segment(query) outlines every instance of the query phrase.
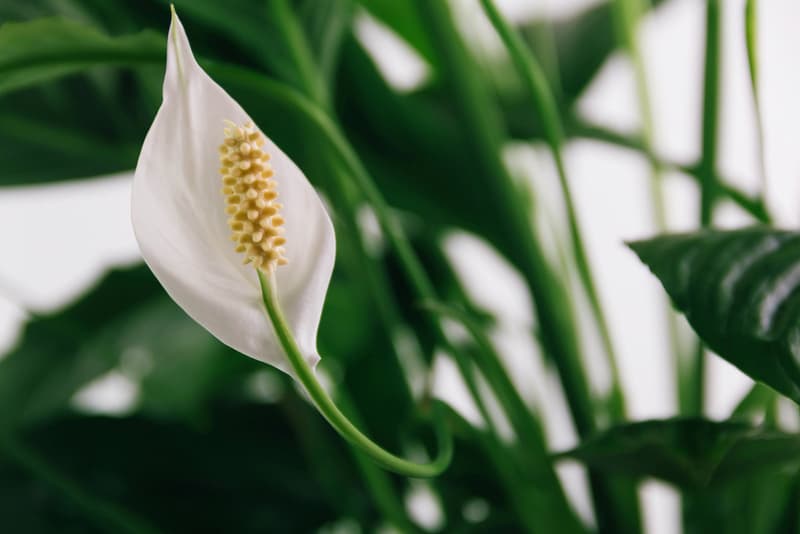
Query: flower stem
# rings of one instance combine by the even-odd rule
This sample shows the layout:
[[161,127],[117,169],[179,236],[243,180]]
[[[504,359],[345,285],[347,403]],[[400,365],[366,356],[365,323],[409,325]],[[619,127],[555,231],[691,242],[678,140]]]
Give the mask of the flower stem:
[[339,409],[317,379],[301,352],[285,319],[277,298],[277,291],[274,274],[267,274],[258,269],[258,275],[262,292],[262,297],[269,319],[282,346],[286,353],[296,377],[301,383],[319,411],[340,435],[384,467],[399,474],[410,477],[427,478],[436,476],[447,468],[452,457],[452,437],[445,427],[443,409],[437,402],[434,408],[434,424],[439,450],[438,456],[429,464],[420,464],[399,457],[385,450],[361,432]]
[[[397,495],[388,474],[382,470],[363,453],[352,446],[351,451],[358,468],[371,495],[386,521],[402,532],[412,533],[421,531],[407,518],[402,502]],[[356,424],[362,424],[354,406],[346,392],[339,388],[335,395],[338,402]]]

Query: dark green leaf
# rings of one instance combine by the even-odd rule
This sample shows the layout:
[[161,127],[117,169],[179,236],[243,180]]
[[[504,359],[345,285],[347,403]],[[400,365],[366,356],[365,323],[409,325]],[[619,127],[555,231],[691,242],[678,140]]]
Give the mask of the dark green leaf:
[[703,534],[714,531],[735,534],[769,533],[780,534],[798,532],[797,525],[798,479],[796,469],[777,472],[772,470],[729,483],[722,487],[714,487],[688,493],[684,495],[686,534]]
[[298,8],[298,14],[311,50],[322,73],[323,78],[330,84],[337,66],[342,45],[350,32],[355,6],[351,0],[300,0]]
[[100,335],[104,328],[118,321],[124,321],[129,311],[160,293],[161,289],[147,269],[140,268],[113,272],[85,297],[63,310],[31,321],[25,328],[20,343],[0,363],[0,429],[16,423],[34,421],[65,409],[69,399],[82,385],[112,368],[118,359],[119,353],[100,350],[82,351],[85,341],[93,335]]
[[109,37],[87,26],[63,19],[52,18],[21,23],[9,22],[0,26],[0,94],[22,87],[81,70],[97,64],[150,64],[163,62],[165,55],[165,41],[163,36],[151,31],[115,38]]
[[[602,2],[567,19],[551,21],[535,20],[522,26],[521,33],[537,58],[542,63],[554,89],[554,93],[559,96],[564,110],[570,110],[595,77],[602,66],[617,46],[611,2]],[[512,83],[500,88],[499,97],[509,129],[514,137],[530,138],[540,136],[539,121],[532,109],[528,96],[520,83]],[[651,2],[654,6],[661,4],[663,0]]]
[[694,329],[710,348],[754,379],[764,383],[800,403],[800,272],[800,234],[760,227],[734,231],[711,231],[658,237],[650,240],[631,243],[631,247],[662,283],[677,309],[684,313]]
[[82,386],[112,369],[120,368],[141,385],[141,410],[163,417],[199,419],[206,404],[215,394],[247,373],[264,367],[224,346],[193,321],[169,299],[147,269],[140,266],[129,270],[113,271],[83,298],[65,309],[31,321],[23,331],[20,343],[0,363],[0,427],[19,423],[30,424],[67,410],[69,401]]
[[[95,417],[72,417],[51,421],[27,432],[21,441],[45,458],[50,466],[73,481],[84,491],[129,510],[165,532],[311,532],[335,518],[336,514],[325,501],[314,473],[310,471],[301,447],[297,444],[291,414],[284,414],[280,405],[232,405],[216,407],[209,411],[207,423],[200,429],[142,418],[111,419]],[[4,456],[0,461],[0,530],[7,532],[88,532],[94,532],[79,510],[75,510],[58,490]],[[350,473],[338,482],[352,514],[364,515],[368,512],[366,497]],[[333,433],[320,419],[317,424],[328,439],[326,452],[340,464],[347,457],[341,440],[331,438]]]
[[[296,77],[297,67],[291,63],[292,54],[286,49],[287,45],[281,36],[280,30],[269,17],[265,2],[253,2],[246,0],[229,0],[225,2],[214,0],[179,0],[174,2],[178,13],[182,18],[199,22],[211,28],[216,36],[226,36],[241,47],[247,59],[252,60],[276,73],[282,79],[299,83]],[[165,8],[169,2],[163,1]],[[234,61],[239,64],[245,61]]]
[[[71,78],[50,83],[45,87],[34,88],[4,96],[0,100],[0,165],[3,169],[0,185],[17,185],[105,175],[131,169],[135,166],[141,142],[155,107],[152,103],[139,105],[142,94],[130,80],[123,80],[125,93],[112,88],[113,97],[103,99],[96,87],[86,78]],[[133,100],[124,107],[119,101],[127,96]]]
[[486,179],[476,168],[462,127],[453,113],[450,101],[432,99],[430,94],[401,95],[394,91],[380,75],[368,55],[355,41],[351,41],[344,50],[337,105],[339,115],[351,140],[391,205],[424,217],[428,236],[435,227],[459,226],[484,237],[509,257],[518,249],[516,237],[504,230],[504,217],[480,217],[475,214],[487,212],[502,213],[507,207],[494,204],[486,193]]
[[558,458],[572,458],[584,462],[587,466],[612,474],[621,474],[636,477],[655,477],[687,489],[720,486],[758,474],[772,472],[785,467],[797,468],[800,463],[800,436],[756,428],[746,423],[733,421],[715,422],[696,417],[640,422],[616,426],[587,440],[574,450],[559,454]]

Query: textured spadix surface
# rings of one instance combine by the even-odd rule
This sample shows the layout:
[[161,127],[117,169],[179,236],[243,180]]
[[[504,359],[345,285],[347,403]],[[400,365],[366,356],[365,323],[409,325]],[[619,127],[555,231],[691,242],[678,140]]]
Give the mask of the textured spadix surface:
[[[145,261],[168,293],[184,311],[224,343],[247,355],[289,372],[290,367],[265,315],[258,279],[253,264],[244,265],[232,242],[220,172],[219,146],[224,140],[225,120],[240,124],[254,122],[238,104],[202,70],[194,58],[184,28],[174,14],[169,33],[162,104],[144,142],[135,173],[132,196],[132,220],[135,234]],[[297,166],[265,135],[265,142],[261,149],[269,155],[274,180],[283,208],[286,265],[278,266],[275,272],[279,301],[299,346],[312,366],[319,360],[316,349],[316,334],[335,258],[335,239],[330,219],[318,195]]]

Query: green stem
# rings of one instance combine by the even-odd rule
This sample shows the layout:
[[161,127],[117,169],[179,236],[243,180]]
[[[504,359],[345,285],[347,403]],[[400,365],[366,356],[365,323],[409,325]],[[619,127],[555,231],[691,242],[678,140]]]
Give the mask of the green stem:
[[[331,161],[331,173],[337,185],[329,189],[334,206],[342,206],[337,219],[337,229],[343,230],[353,245],[356,253],[343,255],[345,259],[365,282],[376,308],[378,317],[382,321],[388,344],[392,348],[391,354],[395,368],[399,370],[403,369],[400,355],[397,350],[396,341],[392,336],[398,326],[404,323],[398,305],[392,292],[385,272],[378,264],[377,260],[369,253],[365,239],[356,218],[359,200],[351,184],[347,181],[347,177],[340,161]],[[409,402],[413,402],[413,393],[409,378],[404,372],[404,395]]]
[[[488,456],[492,459],[498,471],[506,473],[516,473],[516,467],[509,457],[506,449],[500,441],[497,427],[480,393],[471,362],[465,357],[463,351],[459,350],[453,354],[455,362],[464,380],[466,387],[489,431],[485,432],[475,429],[483,437],[481,443]],[[536,502],[523,503],[516,497],[526,491],[519,477],[510,476],[501,478],[505,489],[515,507],[517,514],[528,532],[536,532],[539,521],[531,511],[535,508]]]
[[[341,148],[351,168],[355,167],[357,180],[374,210],[381,226],[398,255],[419,299],[425,301],[436,299],[433,286],[422,268],[416,255],[410,247],[400,227],[395,224],[389,213],[388,207],[358,159],[348,146],[342,141]],[[447,339],[437,321],[429,320],[430,325],[439,342],[447,353],[451,354],[464,380],[471,397],[487,425],[496,433],[493,421],[480,393],[474,378],[471,363],[462,350],[453,346]],[[507,472],[514,472],[514,467],[503,446],[498,440],[486,438],[482,443],[487,453]],[[516,506],[518,514],[521,520],[526,523],[529,530],[533,530],[535,523],[531,523],[531,502],[523,506]],[[503,482],[509,495],[517,495],[520,491],[519,482],[511,478],[504,478]],[[496,383],[490,383],[496,395],[502,398],[505,393],[502,389],[495,387]],[[385,285],[385,280],[374,277],[373,283],[381,286]],[[569,508],[564,508],[565,512],[571,514]],[[541,457],[546,459],[546,454],[542,452]],[[553,474],[554,485],[558,483]],[[521,504],[516,500],[512,500],[517,505]]]
[[[451,19],[446,1],[417,0],[416,4],[429,29],[438,52],[441,56],[442,76],[447,81],[462,124],[468,136],[470,156],[475,162],[476,171],[485,174],[481,186],[492,203],[503,208],[494,214],[507,233],[519,239],[517,253],[514,259],[520,267],[531,290],[539,324],[544,351],[550,356],[557,369],[575,427],[580,437],[589,436],[596,428],[593,404],[579,349],[573,310],[560,279],[553,271],[531,227],[531,215],[501,158],[504,139],[500,118],[476,67]],[[613,491],[600,474],[592,471],[589,477],[598,521],[608,532],[613,531],[625,521],[625,514],[612,495]]]
[[760,383],[755,383],[747,393],[742,398],[732,412],[731,418],[740,418],[761,415],[764,413],[768,405],[774,401],[777,396],[776,392],[767,386]]
[[[645,147],[642,140],[595,125],[590,125],[573,119],[569,126],[569,135],[603,142],[617,146],[641,152],[660,169],[665,172],[672,171],[687,175],[700,183],[701,175],[699,164],[691,165],[685,165],[672,161],[662,159]],[[729,184],[727,179],[717,173],[716,181],[719,195],[728,199],[740,207],[758,221],[767,224],[771,224],[772,219],[762,199],[753,197]]]
[[666,228],[666,213],[663,195],[661,188],[661,170],[658,165],[658,161],[650,156],[655,153],[654,144],[654,131],[650,92],[646,72],[641,54],[637,33],[640,16],[640,3],[644,3],[648,0],[614,0],[613,4],[617,39],[627,52],[633,67],[640,116],[642,121],[641,131],[642,141],[648,156],[652,178],[651,183],[651,203],[654,210],[654,217],[657,229],[662,230]]
[[538,481],[536,485],[541,485],[543,480],[549,480],[550,492],[549,501],[545,502],[542,498],[528,500],[526,508],[535,511],[534,515],[553,514],[555,510],[561,510],[560,516],[571,516],[572,512],[567,505],[567,501],[550,462],[543,430],[526,405],[502,365],[500,358],[486,334],[468,314],[450,306],[433,302],[427,302],[423,305],[430,310],[455,320],[462,324],[473,338],[477,346],[475,361],[490,385],[497,394],[498,400],[508,415],[522,448],[523,463],[532,478]]
[[[720,37],[721,13],[719,0],[707,0],[706,17],[705,70],[704,74],[701,160],[698,166],[701,189],[701,201],[700,224],[705,228],[712,226],[714,209],[718,198],[718,190],[716,166],[718,145],[720,76]],[[705,402],[706,357],[702,342],[698,340],[696,354],[691,362],[692,370],[689,376],[690,380],[688,393],[687,412],[693,414],[702,414]]]
[[[360,187],[375,211],[381,225],[401,259],[402,264],[409,274],[418,296],[432,299],[434,290],[403,233],[390,216],[388,207],[382,197],[361,165],[357,156],[343,140],[342,147],[346,147],[350,166],[356,165],[361,171],[357,173],[361,178]],[[273,1],[275,14],[286,27],[286,38],[293,55],[293,59],[300,72],[304,91],[324,109],[329,101],[324,87],[315,75],[316,69],[309,49],[295,18],[284,0]],[[463,352],[450,344],[436,321],[430,321],[431,326],[440,342],[453,357],[473,399],[487,425],[496,433],[496,429],[474,379],[472,367]],[[365,265],[365,272],[368,281],[377,292],[382,315],[388,320],[398,317],[396,308],[387,289],[385,279]],[[357,207],[355,200],[350,192],[351,186],[344,181],[343,174],[337,165],[334,174],[339,191],[339,198],[344,202],[347,222],[357,230],[358,225],[352,217]],[[362,253],[366,260],[367,252],[362,239],[357,239]],[[500,451],[503,447],[499,442],[489,443]],[[497,456],[507,463],[507,457],[501,453]]]
[[287,1],[288,0],[271,0],[265,3],[275,21],[274,27],[281,32],[291,55],[291,63],[296,66],[300,84],[307,96],[326,110],[329,104],[329,96],[323,80],[318,74],[318,70],[313,60],[312,54],[302,30]]
[[[523,476],[513,468],[506,459],[503,451],[495,446],[497,437],[473,426],[456,413],[454,417],[461,423],[457,426],[464,428],[471,440],[480,444],[507,491],[508,498],[516,510],[525,526],[527,532],[548,534],[556,531],[551,520],[547,514],[553,514],[552,510],[543,510],[531,505],[542,500],[542,493],[547,493],[540,485],[540,481],[535,480],[530,484],[523,484]],[[561,522],[556,522],[559,534],[569,531],[567,525]],[[582,529],[575,532],[583,532]]]
[[519,437],[526,447],[533,448],[539,454],[547,455],[544,438],[544,434],[511,381],[500,361],[500,357],[496,352],[491,342],[483,331],[468,314],[450,306],[434,302],[425,302],[423,306],[443,316],[456,320],[465,327],[476,343],[478,348],[476,362],[481,371],[498,395],[498,399],[511,420],[513,428],[519,433]]
[[485,88],[482,84],[458,34],[452,24],[446,4],[442,1],[417,0],[417,4],[429,27],[443,59],[442,64],[447,70],[441,74],[448,79],[466,131],[470,136],[472,155],[480,169],[488,175],[483,182],[487,195],[492,195],[497,203],[505,207],[505,211],[495,214],[515,236],[519,236],[519,261],[533,294],[545,346],[557,366],[576,428],[581,436],[591,433],[595,426],[591,398],[577,346],[577,338],[570,310],[566,306],[561,283],[549,267],[539,243],[534,239],[530,223],[530,215],[518,191],[500,158],[502,143],[501,125]]
[[[659,165],[659,161],[655,156],[654,128],[650,93],[643,59],[641,54],[637,32],[641,16],[641,8],[649,2],[645,0],[614,0],[613,4],[616,30],[618,42],[625,48],[631,61],[635,78],[640,116],[642,121],[641,134],[644,151],[647,156],[651,174],[650,187],[651,201],[656,229],[661,232],[666,231],[667,225],[666,210],[662,187],[663,170]],[[675,373],[679,402],[682,408],[685,404],[684,383],[684,360],[691,358],[693,354],[687,354],[683,348],[676,316],[669,306],[665,304],[664,311],[671,347],[676,360]]]
[[[359,189],[373,209],[379,224],[390,245],[395,251],[417,297],[421,300],[436,300],[433,286],[405,236],[403,230],[391,215],[389,208],[360,160],[336,125],[326,113],[303,96],[283,85],[246,70],[229,65],[207,64],[207,68],[221,79],[228,79],[236,83],[245,83],[251,88],[280,101],[303,114],[319,131],[329,143],[332,150],[351,173]],[[446,352],[453,355],[461,372],[469,367],[463,363],[466,361],[458,349],[450,344],[436,321],[429,318],[429,324],[436,337]],[[503,454],[503,448],[496,444],[498,448],[497,457],[509,462],[507,455]],[[474,400],[478,407],[483,401],[477,396]],[[471,377],[465,376],[465,381],[469,381]]]
[[[232,86],[244,85],[251,91],[255,91],[264,97],[272,99],[298,112],[315,127],[344,165],[351,173],[356,184],[373,209],[379,224],[390,245],[395,251],[415,294],[420,301],[436,301],[435,294],[433,286],[406,238],[402,229],[393,218],[385,201],[358,157],[341,132],[327,114],[295,90],[248,70],[226,64],[216,64],[204,61],[205,67],[215,78],[226,81]],[[446,351],[456,357],[460,357],[459,349],[451,346],[442,332],[439,323],[429,318],[432,330]],[[568,520],[571,525],[569,532],[582,532],[579,523],[571,516],[552,519],[561,524]],[[487,451],[502,461],[510,462],[504,448],[498,446],[496,451]],[[489,446],[497,446],[496,441],[486,442]],[[544,289],[552,286],[547,283],[542,283]],[[573,338],[567,338],[562,341],[566,344]],[[557,302],[563,302],[563,299],[553,299]],[[544,320],[552,320],[548,315]]]
[[719,105],[720,79],[720,21],[721,13],[719,0],[707,0],[706,17],[705,70],[704,76],[702,130],[702,155],[699,167],[701,182],[701,225],[707,227],[712,224],[713,214],[717,194],[716,179],[716,167],[718,143]]
[[[399,315],[384,278],[370,259],[355,217],[356,203],[351,191],[345,182],[340,164],[333,164],[333,173],[339,187],[334,188],[340,204],[345,206],[344,217],[340,222],[360,252],[354,255],[360,260],[353,266],[360,271],[372,290],[378,310],[378,314],[384,324],[387,336],[391,336],[392,326],[398,322]],[[323,109],[329,106],[330,99],[323,80],[318,75],[308,42],[286,0],[275,0],[268,4],[292,54],[293,63],[297,68],[303,91]],[[364,481],[371,495],[384,518],[396,528],[404,532],[419,531],[408,519],[389,479],[366,455],[352,446],[351,451]],[[340,390],[337,396],[339,402],[352,419],[357,414],[346,393]],[[410,385],[405,381],[405,393],[409,402],[413,401]],[[396,365],[400,365],[398,353],[392,352]],[[356,416],[353,421],[362,426]]]
[[138,534],[159,532],[156,528],[114,504],[102,501],[86,492],[71,480],[56,470],[32,450],[24,446],[14,437],[10,435],[2,435],[0,439],[0,450],[11,460],[37,478],[45,482],[65,496],[72,503],[83,512],[86,517],[102,531],[134,533]]
[[558,112],[558,106],[544,72],[539,63],[517,33],[508,24],[496,8],[492,0],[480,0],[489,19],[509,52],[519,74],[523,81],[543,127],[546,139],[552,152],[566,209],[573,252],[578,272],[592,310],[605,352],[611,376],[612,420],[623,420],[625,411],[623,394],[611,335],[599,297],[581,233],[563,158],[564,132]]
[[452,456],[452,437],[446,429],[441,408],[437,405],[434,409],[434,422],[439,449],[439,453],[435,460],[427,464],[418,464],[397,456],[385,450],[362,433],[353,424],[338,408],[317,379],[312,369],[306,361],[297,344],[285,319],[278,300],[274,274],[266,274],[258,269],[258,275],[261,286],[263,300],[267,314],[282,347],[285,351],[296,377],[301,383],[319,411],[340,435],[374,460],[386,468],[404,476],[427,478],[436,476],[445,470],[449,464]]
[[747,52],[750,82],[754,105],[757,132],[758,156],[759,169],[761,174],[761,197],[765,199],[767,195],[768,180],[767,176],[765,152],[763,116],[760,101],[760,96],[758,76],[759,71],[758,64],[758,45],[757,40],[758,0],[746,0],[745,9],[745,37]]
[[[383,471],[362,452],[351,447],[353,456],[372,497],[384,518],[402,532],[411,533],[420,531],[412,524],[405,513],[402,502],[398,498],[388,475]],[[339,390],[336,395],[338,402],[356,424],[362,424],[354,406],[350,399],[344,391]]]

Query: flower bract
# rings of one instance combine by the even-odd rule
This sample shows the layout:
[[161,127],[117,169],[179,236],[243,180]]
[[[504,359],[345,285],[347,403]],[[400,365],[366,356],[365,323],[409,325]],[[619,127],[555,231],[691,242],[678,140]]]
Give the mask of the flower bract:
[[144,142],[134,177],[132,195],[132,223],[144,260],[168,293],[183,310],[225,344],[242,353],[291,373],[291,368],[265,314],[256,268],[266,269],[274,276],[277,295],[287,322],[307,362],[313,367],[318,361],[316,334],[335,258],[335,239],[332,224],[319,196],[295,163],[269,139],[242,107],[205,73],[193,56],[186,33],[174,12],[168,42],[162,104]]

